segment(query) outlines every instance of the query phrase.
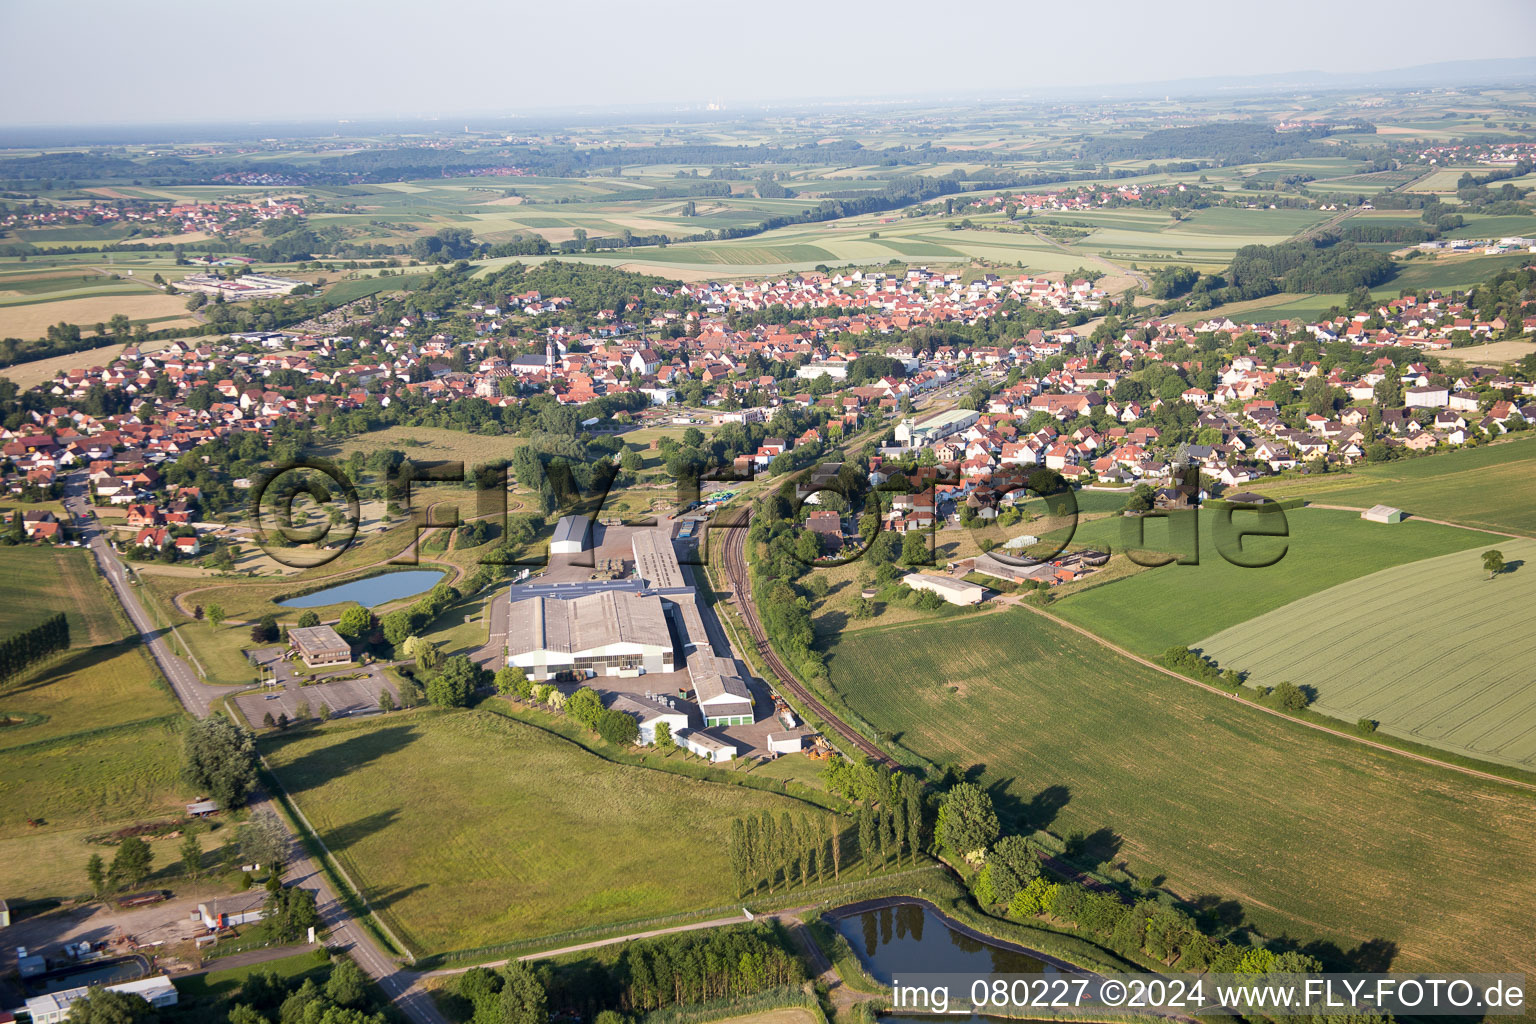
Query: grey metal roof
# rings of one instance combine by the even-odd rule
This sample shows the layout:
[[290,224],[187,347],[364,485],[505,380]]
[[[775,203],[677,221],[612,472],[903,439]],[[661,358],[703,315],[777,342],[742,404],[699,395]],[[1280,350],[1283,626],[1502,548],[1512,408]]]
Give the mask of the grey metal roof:
[[558,522],[553,535],[553,542],[572,541],[579,541],[584,547],[587,542],[591,523],[587,517],[579,515],[563,516]]

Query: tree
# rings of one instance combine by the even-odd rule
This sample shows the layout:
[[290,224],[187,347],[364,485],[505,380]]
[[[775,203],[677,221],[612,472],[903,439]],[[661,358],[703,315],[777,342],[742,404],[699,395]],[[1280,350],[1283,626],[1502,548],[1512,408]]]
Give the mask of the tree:
[[999,824],[990,795],[974,784],[963,782],[955,785],[946,795],[940,807],[937,829],[937,839],[952,855],[969,858],[985,850],[999,835]]
[[659,721],[654,728],[654,743],[657,748],[664,751],[670,751],[676,747],[669,722]]
[[106,884],[106,872],[103,858],[98,854],[92,854],[87,863],[86,874],[94,895],[99,898],[105,892]]
[[290,843],[288,832],[276,814],[268,810],[261,810],[251,815],[247,821],[237,827],[236,840],[242,860],[246,863],[273,866],[275,872],[276,866],[285,862]]
[[532,688],[524,670],[516,666],[508,666],[499,670],[495,676],[495,685],[498,692],[505,696],[515,696],[521,698],[527,698]]
[[905,534],[902,543],[901,563],[910,566],[925,565],[930,563],[929,547],[926,539],[921,531],[910,531]]
[[388,689],[381,689],[378,701],[378,705],[381,711],[385,713],[392,712],[395,708],[395,702],[393,697]]
[[207,793],[225,809],[241,806],[256,783],[256,753],[253,734],[220,715],[212,715],[189,725],[185,734],[183,749],[183,775],[188,784],[199,790]]
[[500,1015],[497,1019],[498,1024],[548,1024],[547,995],[544,987],[530,967],[520,961],[514,961],[502,969],[503,985],[500,995]]
[[188,832],[185,836],[179,848],[180,860],[184,870],[189,878],[197,879],[200,874],[201,869],[202,849],[201,844],[195,834]]
[[225,612],[221,605],[215,603],[207,606],[205,613],[207,619],[216,630],[226,618]]
[[336,627],[336,632],[354,643],[373,627],[373,617],[370,610],[359,604],[354,604],[343,612]]
[[134,889],[140,886],[149,875],[153,854],[148,844],[139,837],[130,836],[120,843],[116,854],[108,871],[108,884],[111,889]]
[[426,684],[427,699],[437,707],[467,707],[474,692],[491,673],[476,666],[466,655],[457,655],[443,662],[442,670]]
[[120,992],[100,987],[93,987],[81,998],[69,1005],[68,1024],[144,1024],[158,1019],[158,1013],[145,998],[133,992]]
[[367,979],[356,963],[349,958],[342,958],[335,963],[324,990],[327,997],[340,1006],[349,1007],[356,1006],[364,1002],[367,996]]
[[423,674],[428,674],[437,670],[442,665],[442,655],[437,645],[432,641],[422,638],[413,637],[407,640],[408,656],[414,657],[416,669]]
[[1482,566],[1489,574],[1488,580],[1491,580],[1504,571],[1506,564],[1502,552],[1497,549],[1492,549],[1483,553],[1482,558]]
[[1285,711],[1292,714],[1297,714],[1304,710],[1310,702],[1307,692],[1290,682],[1284,681],[1276,685],[1271,694],[1277,704]]
[[595,691],[583,687],[570,696],[565,705],[566,712],[581,723],[595,729],[598,717],[604,709],[602,704]]
[[306,610],[300,616],[297,623],[298,628],[310,628],[320,625],[320,620],[318,614],[312,610]]
[[320,920],[316,906],[316,892],[296,886],[283,887],[279,885],[268,900],[267,918],[275,937],[284,941],[298,941],[304,938],[309,927],[319,926]]

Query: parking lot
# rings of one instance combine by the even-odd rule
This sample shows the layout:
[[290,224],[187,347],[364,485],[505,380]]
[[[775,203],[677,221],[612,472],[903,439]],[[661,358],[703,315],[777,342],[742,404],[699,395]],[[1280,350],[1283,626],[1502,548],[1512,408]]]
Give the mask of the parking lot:
[[235,697],[235,702],[251,724],[259,724],[268,713],[275,718],[281,713],[291,720],[299,717],[299,704],[308,703],[311,716],[317,715],[322,703],[329,708],[332,717],[373,713],[377,712],[380,692],[388,689],[393,700],[399,701],[397,689],[387,680],[377,665],[362,668],[354,666],[339,670],[339,674],[363,673],[361,678],[313,682],[309,685],[300,685],[305,678],[291,672],[275,687],[269,687],[265,693],[255,692]]

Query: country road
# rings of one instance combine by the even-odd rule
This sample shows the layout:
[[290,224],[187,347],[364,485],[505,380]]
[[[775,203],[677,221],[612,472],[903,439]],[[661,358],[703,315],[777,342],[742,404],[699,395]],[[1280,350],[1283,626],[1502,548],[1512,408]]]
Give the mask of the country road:
[[[363,970],[409,1019],[419,1024],[448,1024],[428,994],[417,986],[417,975],[403,970],[356,921],[295,835],[290,837],[292,851],[288,871],[290,884],[301,884],[316,891],[318,912],[331,937],[330,946],[350,953]],[[91,517],[81,528],[100,569],[156,663],[186,709],[199,719],[209,716],[215,702],[231,691],[201,682],[188,664],[173,653],[162,631],[157,628],[134,593],[125,566],[116,555]],[[67,478],[63,505],[71,516],[91,515],[83,473]],[[269,796],[259,792],[251,804],[253,810],[276,810]]]

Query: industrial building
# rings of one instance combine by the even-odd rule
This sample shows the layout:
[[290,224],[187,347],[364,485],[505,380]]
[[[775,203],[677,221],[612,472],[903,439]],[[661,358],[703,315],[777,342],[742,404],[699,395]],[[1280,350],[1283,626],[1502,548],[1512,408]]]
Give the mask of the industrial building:
[[960,432],[977,423],[980,417],[979,412],[973,410],[953,409],[942,412],[919,423],[911,419],[904,420],[895,428],[894,435],[897,442],[910,448],[920,447]]
[[567,600],[540,596],[513,603],[507,636],[508,664],[522,668],[531,679],[547,680],[563,674],[585,677],[598,675],[636,676],[644,672],[669,672],[674,670],[672,645],[660,597],[620,590],[606,590]]
[[632,543],[636,572],[651,589],[670,589],[683,588],[687,586],[671,540],[661,531],[648,529],[635,532]]
[[353,660],[349,642],[338,634],[329,624],[310,627],[293,627],[288,632],[290,646],[310,668],[346,664]]
[[591,546],[592,523],[588,517],[579,515],[563,516],[557,523],[551,542],[550,553],[554,555],[563,554],[578,554]]
[[[33,1024],[62,1024],[69,1019],[72,1004],[86,995],[90,988],[82,986],[28,998],[25,1005]],[[175,1005],[178,1001],[177,991],[168,977],[161,975],[123,983],[104,986],[107,990],[138,995],[152,1006],[157,1008]]]
[[658,725],[665,723],[675,741],[691,724],[689,715],[683,710],[673,705],[671,698],[648,694],[641,696],[630,694],[617,694],[609,704],[609,708],[629,714],[637,720],[639,732],[639,740],[642,745],[653,745],[656,741],[656,732]]
[[980,585],[944,576],[931,575],[913,572],[902,578],[905,585],[914,590],[936,593],[949,603],[958,606],[974,605],[982,602],[986,593],[986,588]]

